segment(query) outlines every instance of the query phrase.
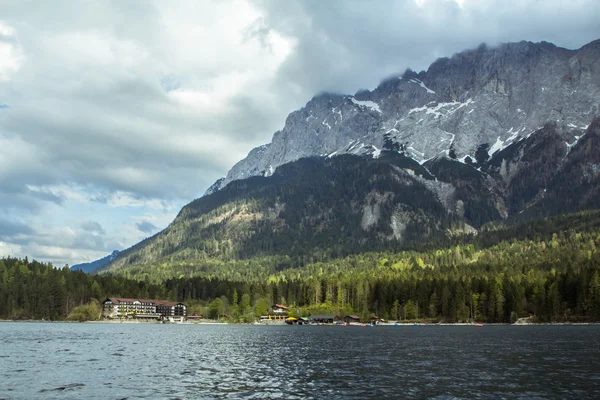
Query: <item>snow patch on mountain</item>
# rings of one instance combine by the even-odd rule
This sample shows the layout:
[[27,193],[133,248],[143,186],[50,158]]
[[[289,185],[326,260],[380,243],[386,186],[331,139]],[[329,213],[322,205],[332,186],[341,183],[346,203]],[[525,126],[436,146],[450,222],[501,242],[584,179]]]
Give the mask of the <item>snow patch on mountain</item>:
[[380,149],[375,146],[373,146],[374,150],[372,154],[373,159],[374,158],[378,158],[379,157],[381,153],[381,149]]
[[435,94],[435,91],[432,90],[427,87],[426,86],[421,80],[414,78],[412,79],[411,79],[408,81],[417,84],[427,91],[427,93],[431,94]]
[[511,135],[505,140],[502,140],[500,136],[498,136],[497,140],[488,151],[488,154],[490,157],[496,153],[503,150],[510,145],[515,142],[515,141],[519,136],[520,132],[521,132],[525,129],[524,127],[518,131],[514,131],[512,126],[506,133]]
[[268,169],[265,171],[264,176],[267,177],[272,176],[275,171],[275,167],[274,169],[272,165],[269,165]]
[[[441,103],[431,102],[424,106],[415,108],[409,110],[408,115],[416,113],[424,112],[428,115],[434,115],[434,117],[446,117],[450,116],[460,109],[469,105],[475,101],[470,98],[463,102],[439,102]],[[431,104],[435,104],[435,106],[430,106]]]
[[382,112],[378,104],[372,101],[363,101],[357,100],[353,97],[350,97],[350,100],[355,104],[362,107],[366,107],[370,109],[379,113],[383,113]]

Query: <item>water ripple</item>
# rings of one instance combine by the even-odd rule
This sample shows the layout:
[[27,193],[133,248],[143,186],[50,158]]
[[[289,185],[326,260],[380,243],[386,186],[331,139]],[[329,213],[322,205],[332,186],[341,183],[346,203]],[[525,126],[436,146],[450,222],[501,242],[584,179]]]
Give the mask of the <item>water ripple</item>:
[[17,399],[68,399],[72,398],[101,399],[167,398],[172,399],[362,399],[369,398],[496,399],[568,398],[587,399],[600,398],[600,326],[517,327],[505,326],[478,328],[464,326],[347,328],[315,326],[228,326],[210,325],[82,324],[0,323],[0,398]]

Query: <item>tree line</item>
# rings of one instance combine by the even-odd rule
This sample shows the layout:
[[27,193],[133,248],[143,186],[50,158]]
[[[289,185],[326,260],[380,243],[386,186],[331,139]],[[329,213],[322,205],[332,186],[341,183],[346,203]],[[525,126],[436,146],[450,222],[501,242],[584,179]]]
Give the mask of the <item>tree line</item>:
[[89,275],[79,271],[72,271],[67,268],[56,268],[50,264],[46,264],[33,260],[14,258],[9,257],[0,259],[0,319],[22,319],[55,320],[65,319],[77,307],[89,304],[93,299],[97,302],[102,301],[106,295],[115,295],[148,298],[161,298],[167,294],[162,285],[150,285],[145,282],[125,279],[119,277],[104,275]]
[[60,269],[35,261],[7,258],[0,260],[0,318],[63,319],[76,307],[109,296],[159,298],[183,301],[190,306],[190,313],[212,318],[246,322],[265,314],[273,303],[286,304],[294,316],[329,313],[341,316],[355,314],[366,320],[373,315],[392,320],[508,322],[530,315],[539,321],[600,321],[600,230],[597,223],[600,218],[599,212],[588,212],[530,223],[517,232],[515,226],[493,226],[476,236],[464,237],[445,247],[401,252],[370,252],[330,259],[314,257],[299,267],[286,255],[228,262],[213,260],[207,264],[168,264],[121,270],[114,274],[87,275],[79,271]]

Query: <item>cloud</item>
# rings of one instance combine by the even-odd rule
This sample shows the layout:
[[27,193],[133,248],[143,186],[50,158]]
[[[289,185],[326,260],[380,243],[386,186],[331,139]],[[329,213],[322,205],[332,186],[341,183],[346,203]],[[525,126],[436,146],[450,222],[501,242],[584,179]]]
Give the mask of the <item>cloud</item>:
[[87,232],[89,232],[93,234],[103,235],[106,233],[105,232],[101,225],[97,222],[89,220],[85,221],[83,221],[80,225],[83,230]]
[[144,233],[149,234],[158,230],[158,227],[147,221],[144,221],[136,223],[136,226],[138,230]]
[[[0,82],[10,79],[11,75],[19,70],[23,61],[23,55],[14,28],[0,21]],[[6,106],[4,103],[2,106]],[[0,107],[1,108],[7,108],[5,107]]]
[[22,252],[22,247],[13,243],[9,243],[0,241],[0,254],[1,254],[6,257],[11,256],[16,257],[21,256]]
[[[599,6],[595,0],[581,0],[574,2],[505,0],[382,0],[374,2],[351,0],[318,1],[236,0],[227,2],[163,1],[131,2],[108,1],[79,3],[58,0],[51,3],[0,2],[0,223],[5,227],[0,254],[4,250],[39,256],[56,263],[76,263],[130,245],[168,224],[181,206],[202,194],[207,187],[256,146],[270,141],[272,134],[283,126],[287,114],[304,105],[316,93],[326,91],[353,93],[362,88],[373,88],[387,76],[406,70],[426,68],[435,58],[476,46],[482,42],[545,40],[574,49],[600,36],[597,21]],[[90,217],[102,223],[100,230],[84,224]]]
[[15,237],[23,235],[30,235],[33,231],[31,227],[25,224],[18,222],[4,219],[0,217],[0,240],[6,240]]
[[469,0],[456,1],[448,0],[386,0],[367,2],[355,0],[326,2],[315,0],[284,2],[273,0],[258,1],[265,10],[265,24],[272,29],[294,38],[297,44],[294,51],[281,66],[277,84],[296,88],[300,93],[326,91],[352,93],[361,88],[373,88],[386,76],[399,73],[409,67],[415,70],[426,69],[436,58],[474,47],[483,42],[490,44],[511,41],[551,41],[561,46],[577,48],[600,36],[596,20],[600,12],[598,3],[593,0],[584,0],[566,3],[560,0],[544,1],[500,0],[479,1]]
[[[278,102],[264,88],[288,50],[283,39],[274,34],[264,40],[248,39],[245,33],[259,15],[255,7],[245,0],[227,4],[213,3],[214,7],[199,11],[194,2],[183,2],[174,7],[162,2],[123,10],[139,25],[147,24],[148,30],[164,32],[146,37],[135,29],[124,26],[107,5],[92,6],[93,11],[48,6],[46,19],[26,9],[0,8],[8,22],[4,26],[11,35],[18,33],[26,57],[15,74],[0,89],[0,99],[9,98],[10,108],[4,109],[0,124],[3,139],[34,148],[32,158],[42,164],[54,166],[53,171],[30,171],[13,179],[43,180],[47,183],[92,183],[109,191],[117,190],[151,198],[175,197],[193,199],[234,163],[275,129],[273,104]],[[47,19],[64,20],[64,24],[45,27]],[[80,12],[82,21],[71,21],[70,14]],[[174,77],[177,83],[165,90],[164,84]],[[245,92],[260,106],[250,107]],[[228,15],[227,23],[219,19],[219,15]],[[253,118],[261,122],[252,125]]]
[[2,256],[10,255],[17,256],[27,256],[40,260],[52,262],[56,265],[61,266],[65,264],[70,264],[75,260],[82,259],[93,260],[112,251],[114,245],[103,238],[103,229],[99,224],[92,221],[84,221],[79,228],[64,227],[60,228],[45,228],[35,229],[24,224],[0,219],[0,248]]

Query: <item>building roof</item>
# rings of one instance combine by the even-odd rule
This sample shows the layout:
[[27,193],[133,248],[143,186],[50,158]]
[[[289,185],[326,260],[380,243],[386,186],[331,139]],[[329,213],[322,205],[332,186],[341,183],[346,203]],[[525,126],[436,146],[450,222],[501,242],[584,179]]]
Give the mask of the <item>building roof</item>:
[[334,315],[316,315],[312,316],[311,314],[310,319],[314,320],[329,319],[333,319],[338,318]]
[[184,303],[171,301],[165,300],[154,300],[154,305],[159,306],[173,306],[181,304],[183,304]]
[[110,297],[112,298],[107,298],[103,303],[110,301],[115,304],[118,304],[124,302],[133,302],[137,300],[139,301],[138,299],[128,298],[124,298]]
[[274,308],[279,308],[287,310],[289,308],[283,305],[277,304],[275,304],[271,307]]
[[154,306],[173,306],[184,303],[165,300],[144,299],[128,298],[123,298],[111,297],[106,299],[103,303],[110,301],[114,304],[127,303],[132,303],[136,301],[143,303],[149,303]]
[[345,317],[347,318],[359,320],[360,318],[359,316],[355,315],[349,315]]

